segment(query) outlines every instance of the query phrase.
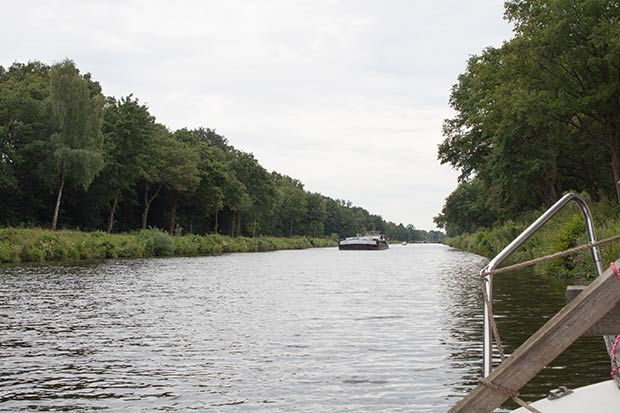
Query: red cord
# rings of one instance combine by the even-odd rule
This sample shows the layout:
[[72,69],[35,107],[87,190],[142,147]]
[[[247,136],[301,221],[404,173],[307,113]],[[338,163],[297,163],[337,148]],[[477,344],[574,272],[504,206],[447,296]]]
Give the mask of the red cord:
[[[615,341],[610,354],[613,360],[617,360],[616,353],[618,346],[620,342],[620,335],[618,335]],[[620,272],[613,261],[610,265],[615,275],[619,277],[620,279]],[[620,364],[610,372],[612,377],[619,371],[620,371]]]
[[[620,335],[618,335],[615,341],[611,351],[611,356],[613,360],[617,360],[616,355],[616,351],[620,342]],[[620,369],[620,363],[618,366],[611,371],[611,376],[613,377],[617,371],[618,372]]]

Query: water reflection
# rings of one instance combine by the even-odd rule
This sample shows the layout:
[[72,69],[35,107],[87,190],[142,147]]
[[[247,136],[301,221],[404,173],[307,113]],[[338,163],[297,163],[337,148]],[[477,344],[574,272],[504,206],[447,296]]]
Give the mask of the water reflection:
[[[503,344],[507,355],[514,351],[541,327],[565,305],[564,292],[568,282],[546,275],[535,274],[531,269],[496,275],[494,279],[494,311]],[[452,357],[454,368],[462,370],[459,379],[453,386],[456,392],[465,394],[477,385],[477,380],[481,373],[482,348],[478,345],[482,340],[482,296],[479,283],[478,273],[484,265],[484,260],[476,262],[470,258],[469,265],[463,265],[456,275],[460,279],[448,281],[460,284],[457,290],[451,290],[447,283],[444,289],[457,303],[451,311],[453,347],[455,351]],[[522,398],[531,401],[546,397],[549,390],[565,385],[571,388],[579,387],[608,379],[609,369],[609,362],[602,339],[598,337],[581,338],[526,385],[520,392]],[[517,408],[517,405],[510,401],[504,405],[504,411]],[[494,358],[495,364],[499,363],[499,356],[494,348]]]
[[452,401],[465,396],[477,382],[482,366],[482,297],[479,280],[477,275],[486,262],[484,258],[454,250],[450,250],[451,254],[448,261],[439,266],[441,300],[448,304],[443,307],[444,321],[448,327],[449,334],[444,343],[450,353],[449,367],[454,373],[450,382]]
[[[422,412],[444,412],[473,386],[481,370],[481,299],[476,275],[484,262],[482,258],[437,245],[411,245],[378,252],[341,251],[330,249],[153,260],[113,261],[86,266],[7,268],[0,271],[0,355],[4,375],[0,375],[0,411],[63,410],[150,411],[226,411],[337,412],[341,411]],[[500,326],[508,348],[513,349],[541,320],[541,311],[553,311],[563,288],[551,279],[541,291],[553,291],[553,297],[528,291],[528,276],[496,278],[497,314],[502,316]],[[602,344],[586,340],[578,344],[577,354],[592,353],[592,358],[569,356],[546,370],[526,390],[527,396],[537,396],[566,371],[584,382],[596,375],[591,363],[607,367],[595,353]]]
[[[495,294],[494,307],[502,339],[508,355],[541,327],[565,305],[565,290],[568,282],[546,275],[535,274],[531,269],[496,276],[494,283]],[[535,400],[546,396],[549,390],[557,388],[562,385],[573,388],[595,383],[609,379],[610,364],[602,338],[598,337],[585,337],[579,339],[524,387],[521,392],[525,400]],[[506,403],[510,407],[517,407],[513,404]]]

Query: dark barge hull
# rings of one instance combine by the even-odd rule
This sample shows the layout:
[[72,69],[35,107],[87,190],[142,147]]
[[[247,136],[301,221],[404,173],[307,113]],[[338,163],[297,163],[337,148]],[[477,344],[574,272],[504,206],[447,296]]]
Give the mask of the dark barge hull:
[[387,242],[380,242],[376,244],[351,244],[339,245],[339,250],[383,250],[388,249],[389,246]]

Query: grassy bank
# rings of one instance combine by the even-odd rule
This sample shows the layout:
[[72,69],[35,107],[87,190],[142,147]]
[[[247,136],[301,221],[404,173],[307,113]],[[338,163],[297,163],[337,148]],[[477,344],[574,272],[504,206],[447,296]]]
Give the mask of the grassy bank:
[[[576,206],[570,205],[545,225],[529,240],[514,253],[508,262],[515,263],[543,256],[587,243],[587,238],[583,216]],[[511,241],[537,218],[544,211],[533,211],[514,221],[510,221],[497,225],[489,229],[480,229],[472,234],[466,234],[455,237],[445,238],[444,243],[453,247],[478,254],[490,258],[496,255]],[[587,279],[595,276],[590,253],[587,251],[580,254],[554,260],[538,265],[537,270],[551,273],[558,277]],[[615,203],[607,201],[602,201],[597,203],[588,202],[592,210],[597,238],[600,240],[620,234],[620,210]],[[618,243],[601,246],[604,269],[610,262],[620,258],[620,247]]]
[[125,234],[109,234],[102,232],[54,231],[43,229],[1,228],[0,233],[0,263],[10,263],[14,264],[25,263],[64,262],[110,258],[136,258],[162,256],[189,256],[212,255],[231,252],[258,252],[288,249],[302,249],[316,247],[337,246],[337,240],[299,237],[291,238],[263,237],[254,238],[238,237],[234,238],[221,235],[195,235],[171,236],[159,229],[151,229]]

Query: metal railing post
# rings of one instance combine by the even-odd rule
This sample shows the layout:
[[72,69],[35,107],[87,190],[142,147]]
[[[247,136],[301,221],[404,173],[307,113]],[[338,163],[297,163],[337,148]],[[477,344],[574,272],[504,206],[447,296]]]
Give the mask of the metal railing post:
[[[576,202],[581,210],[585,220],[588,239],[590,244],[596,243],[596,238],[591,211],[584,200],[578,194],[570,193],[561,198],[518,236],[490,261],[485,268],[481,271],[481,275],[494,270],[509,256],[559,211],[563,207],[571,201]],[[489,319],[490,309],[485,301],[484,306],[483,349],[483,376],[486,377],[492,372],[492,334]],[[603,273],[600,251],[597,246],[591,246],[591,252],[598,277]],[[489,300],[492,304],[492,275],[486,275],[484,283]]]

